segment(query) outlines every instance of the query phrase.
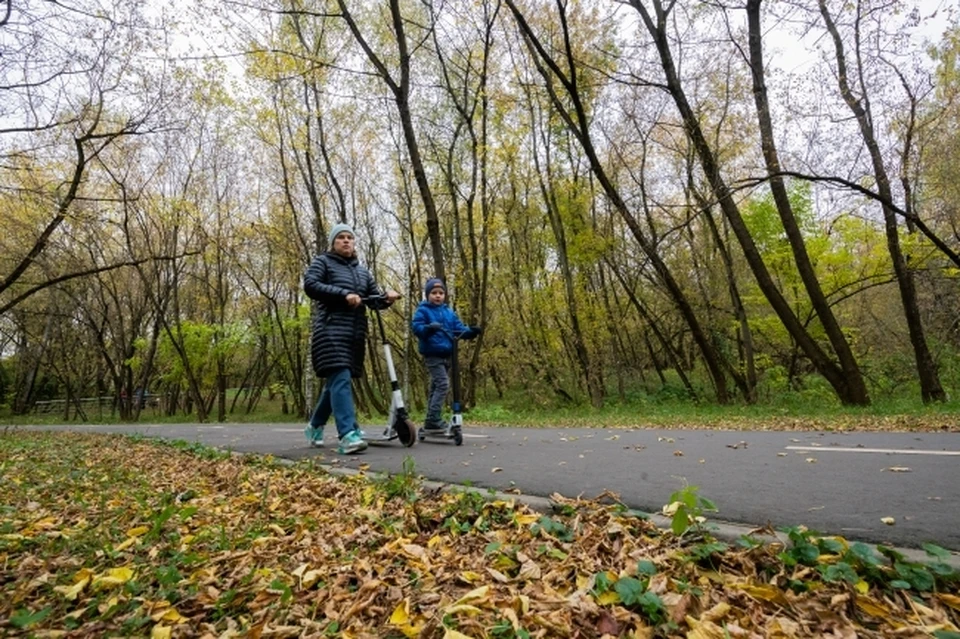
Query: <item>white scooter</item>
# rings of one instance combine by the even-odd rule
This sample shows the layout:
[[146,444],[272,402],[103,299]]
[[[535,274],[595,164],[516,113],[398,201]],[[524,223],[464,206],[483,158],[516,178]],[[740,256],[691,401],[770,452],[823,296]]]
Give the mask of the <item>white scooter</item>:
[[445,422],[445,427],[441,429],[431,430],[424,428],[419,429],[418,436],[421,442],[431,439],[440,441],[447,440],[453,440],[456,446],[462,445],[463,441],[462,429],[463,423],[461,396],[461,387],[459,369],[458,346],[459,340],[462,334],[454,334],[444,328],[440,328],[452,339],[453,347],[451,369],[451,377],[453,394],[451,418]]
[[363,303],[369,308],[373,308],[380,333],[391,386],[391,402],[387,425],[380,434],[371,434],[363,433],[363,439],[370,444],[384,444],[397,440],[405,447],[412,447],[417,441],[417,427],[409,418],[402,396],[395,369],[390,345],[387,339],[379,307],[383,296],[372,296],[363,299]]

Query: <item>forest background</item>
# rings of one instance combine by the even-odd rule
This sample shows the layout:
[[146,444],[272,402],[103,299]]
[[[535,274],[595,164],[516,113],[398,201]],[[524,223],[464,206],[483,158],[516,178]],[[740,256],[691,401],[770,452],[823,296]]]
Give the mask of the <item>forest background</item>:
[[[319,391],[308,358],[311,304],[302,291],[301,275],[337,221],[353,224],[362,256],[380,282],[406,295],[384,318],[408,399],[421,408],[425,379],[408,322],[428,276],[446,277],[457,313],[486,332],[461,352],[466,403],[490,421],[540,410],[591,416],[614,410],[641,420],[657,412],[708,411],[733,406],[769,413],[853,410],[957,412],[960,383],[960,119],[957,8],[948,2],[783,0],[723,2],[487,0],[261,0],[176,3],[5,1],[0,7],[0,411],[20,422],[40,407],[66,419],[114,418],[249,419],[269,408],[302,420]],[[390,391],[373,330],[366,376],[355,387],[363,411],[384,411]]]

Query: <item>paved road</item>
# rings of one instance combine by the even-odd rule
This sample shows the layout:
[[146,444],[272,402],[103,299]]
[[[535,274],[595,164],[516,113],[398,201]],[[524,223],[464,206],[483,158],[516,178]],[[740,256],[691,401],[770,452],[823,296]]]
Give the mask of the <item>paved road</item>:
[[[199,442],[241,452],[260,452],[294,460],[314,457],[325,463],[354,468],[366,463],[371,471],[398,472],[407,454],[415,459],[417,471],[428,479],[501,490],[518,489],[526,494],[595,497],[607,489],[619,494],[626,505],[649,512],[658,511],[685,482],[700,487],[701,494],[715,502],[720,510],[709,518],[754,526],[770,523],[777,527],[802,524],[821,532],[869,542],[914,548],[927,541],[960,552],[960,433],[837,433],[573,428],[465,428],[464,446],[426,442],[407,449],[396,444],[373,447],[361,455],[338,457],[329,432],[327,449],[309,449],[297,424],[223,425],[184,425],[66,426],[60,428],[109,432],[127,432]],[[893,516],[895,525],[886,525],[880,519]]]

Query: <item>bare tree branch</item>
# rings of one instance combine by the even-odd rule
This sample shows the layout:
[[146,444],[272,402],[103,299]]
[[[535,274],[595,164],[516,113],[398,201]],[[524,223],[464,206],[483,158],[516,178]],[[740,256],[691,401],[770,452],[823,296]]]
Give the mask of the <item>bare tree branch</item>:
[[136,260],[129,260],[113,264],[96,267],[59,276],[32,287],[6,303],[0,305],[0,314],[4,313],[35,294],[51,286],[75,279],[127,267],[134,267],[152,261],[172,261],[186,257],[201,254],[202,250],[186,251],[180,255],[170,256],[153,256]]
[[900,207],[893,202],[877,193],[858,184],[840,177],[811,175],[793,171],[782,170],[763,177],[753,177],[738,181],[738,188],[750,188],[766,182],[773,178],[780,176],[792,177],[803,180],[816,183],[832,183],[855,191],[879,203],[911,223],[958,267],[960,267],[960,255],[952,249],[915,214]]

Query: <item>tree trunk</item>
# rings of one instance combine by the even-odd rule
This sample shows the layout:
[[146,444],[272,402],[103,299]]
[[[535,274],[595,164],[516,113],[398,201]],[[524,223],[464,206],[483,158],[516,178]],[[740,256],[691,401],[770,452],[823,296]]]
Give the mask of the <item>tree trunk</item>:
[[[882,208],[887,244],[893,265],[920,381],[922,398],[925,403],[946,401],[947,397],[941,385],[936,367],[927,344],[918,305],[913,273],[905,259],[900,244],[897,217],[889,205],[883,203]],[[892,202],[892,189],[875,134],[869,102],[865,94],[860,99],[853,94],[848,78],[844,48],[837,27],[830,15],[824,0],[819,0],[819,9],[834,43],[837,63],[837,78],[841,95],[856,119],[863,139],[869,151],[878,191],[884,202]],[[859,49],[859,31],[856,43]]]
[[809,256],[801,231],[794,215],[783,178],[779,174],[781,169],[775,142],[766,86],[760,13],[761,0],[748,0],[747,9],[751,76],[761,138],[761,147],[767,169],[770,174],[770,187],[776,207],[793,253],[794,260],[807,294],[839,361],[840,366],[851,392],[859,396],[867,397],[866,385],[856,359],[823,291]]
[[[724,405],[730,401],[726,380],[719,353],[715,349],[701,326],[693,308],[656,248],[648,239],[601,163],[589,132],[589,120],[581,100],[575,74],[568,78],[538,40],[513,0],[505,0],[525,38],[539,72],[544,76],[547,89],[559,113],[580,144],[600,185],[650,262],[690,330],[705,362],[713,384],[718,402]],[[560,81],[573,105],[573,114],[567,111],[554,88],[554,79]],[[567,41],[567,62],[572,74],[576,67]],[[565,16],[561,7],[561,18],[564,38],[568,37]],[[548,66],[549,70],[543,67],[540,60]]]
[[811,361],[818,372],[831,384],[840,400],[846,405],[868,405],[869,399],[861,379],[848,380],[844,370],[833,362],[801,324],[773,280],[744,221],[728,187],[721,174],[718,161],[707,141],[697,116],[687,99],[674,63],[667,33],[667,13],[659,0],[654,0],[656,22],[640,0],[630,0],[631,5],[640,13],[643,23],[654,40],[665,76],[666,86],[682,118],[687,134],[693,144],[705,175],[713,193],[737,238],[760,288],[785,327]]

